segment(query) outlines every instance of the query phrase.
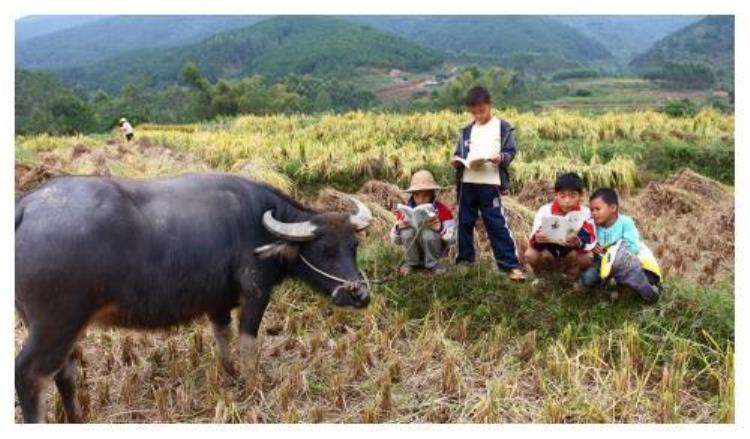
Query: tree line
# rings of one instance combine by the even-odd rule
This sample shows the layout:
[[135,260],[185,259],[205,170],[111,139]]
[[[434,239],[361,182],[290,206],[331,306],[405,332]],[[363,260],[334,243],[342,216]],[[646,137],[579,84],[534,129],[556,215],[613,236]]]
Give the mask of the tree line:
[[[535,101],[553,99],[574,92],[558,84],[559,78],[546,79],[495,66],[468,66],[454,73],[439,86],[417,92],[404,102],[384,103],[371,91],[351,80],[339,77],[291,74],[275,80],[259,74],[233,79],[222,79],[212,82],[192,63],[186,63],[183,67],[179,80],[163,88],[155,88],[138,81],[127,81],[118,94],[99,90],[94,92],[66,87],[53,75],[49,73],[16,69],[16,99],[15,106],[16,134],[48,133],[53,135],[110,131],[122,116],[134,123],[179,124],[213,120],[218,117],[245,114],[254,115],[335,112],[346,112],[354,109],[399,111],[403,112],[449,110],[463,110],[465,91],[476,85],[483,85],[490,91],[498,107],[515,108],[525,111],[532,109]],[[706,87],[715,81],[711,71],[698,63],[669,63],[666,68],[650,78],[679,86]],[[683,102],[669,106],[663,111],[676,116],[690,113],[691,108]],[[563,76],[592,76],[594,71],[572,70],[563,72]],[[721,111],[732,111],[733,97],[731,93],[729,106]],[[575,90],[575,96],[584,96],[585,90]]]
[[[212,84],[192,62],[183,66],[179,81],[161,89],[156,89],[137,81],[128,81],[117,95],[100,90],[91,93],[66,87],[53,75],[49,73],[16,69],[16,134],[48,133],[53,134],[69,134],[81,132],[105,132],[111,130],[122,116],[136,124],[147,122],[168,124],[206,121],[221,116],[252,114],[343,112],[355,109],[384,108],[373,92],[351,82],[334,77],[290,74],[275,82],[260,74],[236,79],[220,79]],[[439,88],[414,95],[401,111],[426,111],[446,108],[462,109],[465,91],[475,84],[483,84],[505,106],[525,107],[532,104],[526,77],[520,72],[494,67],[485,68],[467,67]]]
[[374,107],[378,103],[374,93],[347,82],[307,75],[290,74],[277,83],[260,74],[238,79],[221,79],[213,83],[209,82],[191,62],[184,66],[180,81],[161,89],[155,89],[137,81],[128,81],[117,95],[100,90],[91,93],[66,87],[51,73],[16,69],[16,100],[15,104],[16,134],[48,133],[53,134],[68,134],[80,132],[103,132],[112,129],[120,117],[126,117],[133,123],[188,123],[209,120],[219,116],[230,116],[239,114],[310,113],[327,111],[342,112],[357,108],[366,109]]

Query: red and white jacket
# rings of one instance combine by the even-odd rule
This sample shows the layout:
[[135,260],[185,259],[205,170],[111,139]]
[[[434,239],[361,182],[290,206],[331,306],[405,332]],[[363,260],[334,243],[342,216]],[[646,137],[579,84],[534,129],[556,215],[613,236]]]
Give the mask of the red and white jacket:
[[[436,200],[432,203],[435,208],[437,216],[441,223],[441,227],[438,233],[440,234],[441,238],[444,242],[451,242],[454,238],[456,224],[451,209],[444,205],[441,201]],[[396,221],[390,231],[390,239],[393,244],[400,244],[402,243],[400,231],[397,226],[398,221],[403,220],[403,213],[399,211],[395,211]],[[415,208],[416,204],[411,196],[407,203],[408,206]]]
[[[585,214],[583,223],[578,232],[578,237],[581,242],[581,249],[585,251],[591,251],[596,245],[596,227],[591,215],[588,207],[579,205],[571,210],[571,212],[584,212]],[[537,244],[534,238],[535,233],[542,227],[542,218],[546,216],[568,216],[561,209],[557,200],[545,205],[538,209],[535,215],[529,240],[529,246]]]

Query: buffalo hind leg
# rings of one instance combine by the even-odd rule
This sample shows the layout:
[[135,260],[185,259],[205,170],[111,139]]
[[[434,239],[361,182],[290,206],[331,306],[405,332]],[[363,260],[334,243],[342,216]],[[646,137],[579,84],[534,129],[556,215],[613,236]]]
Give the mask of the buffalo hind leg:
[[[58,339],[53,341],[49,339],[45,340],[38,336],[38,332],[30,334],[15,361],[15,385],[23,415],[24,422],[31,423],[40,423],[46,421],[45,391],[51,379],[65,364],[73,344],[74,338],[66,342]],[[68,393],[73,396],[74,390]]]
[[30,341],[27,339],[22,349],[16,358],[15,363],[15,386],[24,420],[25,423],[42,423],[46,421],[46,406],[43,402],[42,396],[49,382],[49,377],[42,376],[36,373],[33,369],[33,352]]
[[[46,312],[33,316],[27,311],[29,333],[15,362],[15,386],[25,422],[33,423],[46,421],[46,388],[53,377],[57,379],[58,372],[62,372],[61,381],[68,396],[61,395],[63,400],[69,403],[75,399],[75,367],[69,372],[67,363],[76,342],[85,327],[88,316],[84,311],[66,320],[64,315],[57,318]],[[78,417],[79,413],[75,410],[68,412],[69,419]]]
[[222,367],[229,375],[234,376],[237,374],[233,364],[230,345],[231,335],[231,309],[227,309],[213,314],[208,317],[211,322],[215,343],[215,352],[220,362]]
[[55,374],[54,379],[62,400],[68,423],[79,423],[83,421],[83,417],[81,411],[76,395],[76,376],[78,359],[80,356],[80,352],[79,348],[74,348],[65,361],[61,369]]

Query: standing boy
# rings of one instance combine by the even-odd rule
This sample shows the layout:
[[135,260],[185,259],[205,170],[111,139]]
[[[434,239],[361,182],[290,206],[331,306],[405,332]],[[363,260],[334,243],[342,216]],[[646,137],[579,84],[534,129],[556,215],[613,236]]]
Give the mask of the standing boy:
[[[512,125],[491,115],[491,94],[483,87],[478,86],[470,89],[467,95],[466,104],[474,119],[470,124],[461,129],[459,137],[451,163],[456,169],[459,218],[457,263],[473,263],[475,259],[473,240],[474,227],[479,213],[481,214],[498,268],[508,273],[510,279],[516,281],[525,281],[525,276],[520,267],[515,244],[508,227],[501,201],[501,194],[508,194],[510,181],[508,168],[516,153],[516,148]],[[473,163],[472,167],[466,168],[464,163]]]

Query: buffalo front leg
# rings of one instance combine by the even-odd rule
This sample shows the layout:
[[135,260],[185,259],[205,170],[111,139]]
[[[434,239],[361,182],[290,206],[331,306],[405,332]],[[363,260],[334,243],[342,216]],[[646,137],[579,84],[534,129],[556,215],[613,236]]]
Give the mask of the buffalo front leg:
[[228,309],[212,314],[209,318],[211,322],[215,344],[215,352],[223,369],[230,375],[235,376],[236,372],[233,364],[230,345],[231,335],[231,310]]
[[270,292],[266,293],[256,288],[243,294],[239,327],[239,349],[242,373],[249,387],[254,388],[257,381],[258,365],[260,348],[259,331],[261,321],[268,304],[270,296]]

